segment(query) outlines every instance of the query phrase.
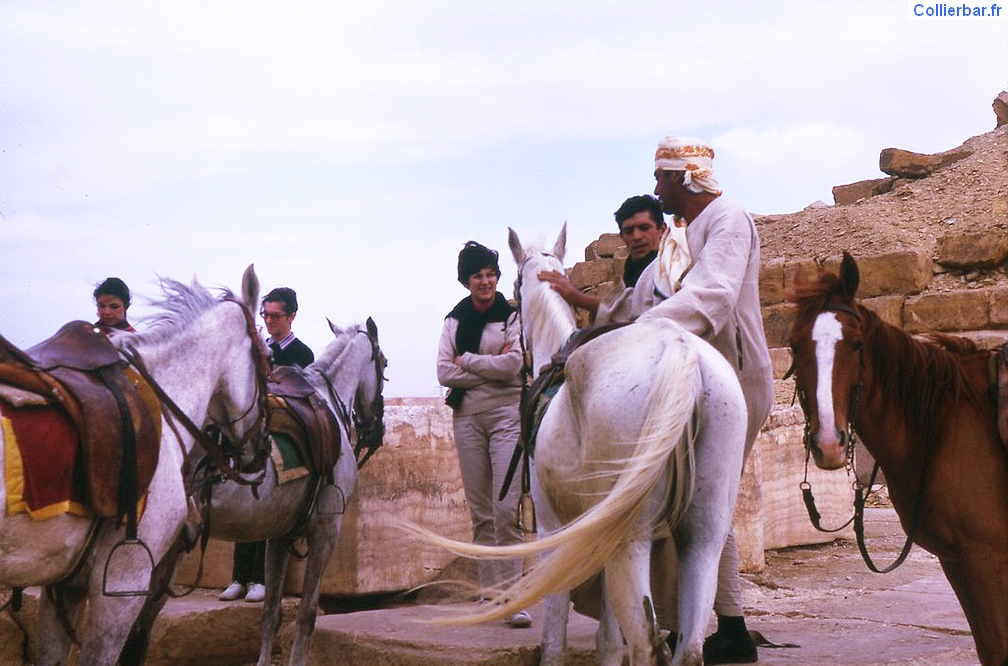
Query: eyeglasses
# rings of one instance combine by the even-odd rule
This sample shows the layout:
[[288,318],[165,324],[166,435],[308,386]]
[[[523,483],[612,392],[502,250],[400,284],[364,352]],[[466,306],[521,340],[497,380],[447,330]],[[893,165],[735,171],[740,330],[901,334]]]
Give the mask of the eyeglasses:
[[273,313],[262,311],[259,312],[260,316],[265,320],[276,320],[284,318],[290,316],[286,313]]

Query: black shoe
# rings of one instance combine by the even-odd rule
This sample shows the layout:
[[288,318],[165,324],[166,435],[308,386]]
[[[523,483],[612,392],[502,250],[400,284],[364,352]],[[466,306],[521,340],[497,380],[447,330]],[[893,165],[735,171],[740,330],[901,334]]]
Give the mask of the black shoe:
[[704,666],[710,666],[722,664],[755,663],[758,659],[756,645],[748,633],[730,635],[723,633],[716,632],[705,639],[703,647]]

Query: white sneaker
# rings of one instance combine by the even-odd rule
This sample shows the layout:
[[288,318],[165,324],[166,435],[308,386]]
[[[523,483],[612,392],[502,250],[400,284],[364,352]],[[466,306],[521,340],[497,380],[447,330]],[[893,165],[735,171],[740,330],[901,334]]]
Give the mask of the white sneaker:
[[525,610],[521,610],[507,618],[506,621],[509,626],[513,628],[526,628],[532,625],[532,618],[529,612]]
[[244,599],[246,602],[253,603],[265,601],[266,589],[263,583],[250,583]]
[[234,581],[219,595],[219,599],[223,601],[231,601],[236,600],[244,596],[246,592],[245,586],[237,581]]

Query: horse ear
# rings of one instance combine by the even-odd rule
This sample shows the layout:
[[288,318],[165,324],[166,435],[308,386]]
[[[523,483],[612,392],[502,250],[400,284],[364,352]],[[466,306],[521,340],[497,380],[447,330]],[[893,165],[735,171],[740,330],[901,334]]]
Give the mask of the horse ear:
[[242,277],[242,301],[249,311],[254,313],[256,310],[260,288],[260,284],[257,276],[254,270],[254,264],[250,264],[245,270]]
[[853,257],[846,251],[844,250],[840,270],[841,284],[845,297],[854,298],[859,284],[859,270]]
[[566,221],[564,221],[553,249],[553,255],[562,261],[565,253],[566,239]]
[[524,250],[516,233],[510,226],[508,229],[508,244],[516,264],[520,265],[523,263],[525,255]]
[[331,331],[334,334],[338,336],[342,333],[341,329],[340,329],[332,323],[330,319],[327,318],[326,320],[328,324]]
[[371,317],[368,317],[366,321],[366,326],[368,333],[372,338],[377,339],[378,335],[378,331],[377,326]]

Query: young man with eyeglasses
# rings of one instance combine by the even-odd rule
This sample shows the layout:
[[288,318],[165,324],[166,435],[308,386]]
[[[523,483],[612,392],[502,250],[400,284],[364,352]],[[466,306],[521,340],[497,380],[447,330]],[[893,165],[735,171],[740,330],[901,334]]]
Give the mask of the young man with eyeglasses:
[[[292,365],[305,367],[314,361],[314,355],[311,349],[294,335],[291,326],[298,309],[296,291],[287,287],[278,287],[269,292],[262,300],[260,315],[264,320],[269,337],[265,341],[270,353],[270,362],[272,367]],[[265,597],[264,572],[265,541],[236,543],[234,548],[233,581],[219,596],[220,600],[229,601],[243,597],[246,602],[262,602]]]
[[273,366],[297,365],[304,368],[315,360],[310,348],[297,338],[291,329],[292,323],[296,316],[298,307],[295,290],[287,287],[278,287],[269,292],[263,299],[260,314],[264,321],[269,334],[266,343],[271,353]]

